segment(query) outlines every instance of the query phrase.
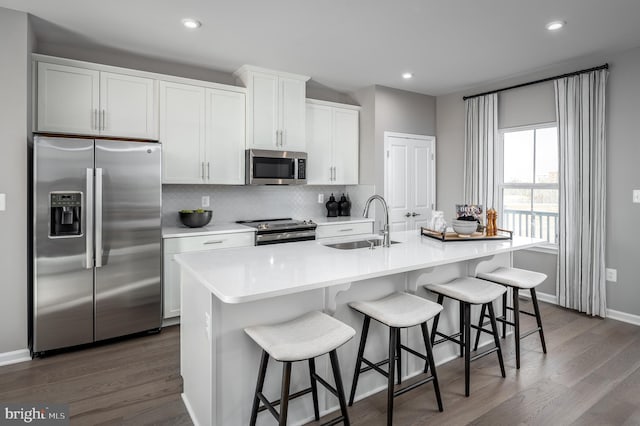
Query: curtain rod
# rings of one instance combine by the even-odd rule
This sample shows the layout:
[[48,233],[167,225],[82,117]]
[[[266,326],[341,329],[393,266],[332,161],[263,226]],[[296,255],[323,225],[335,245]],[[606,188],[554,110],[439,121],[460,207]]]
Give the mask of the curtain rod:
[[515,85],[500,89],[485,92],[473,95],[467,96],[463,96],[463,100],[465,100],[473,98],[490,94],[497,93],[508,90],[519,88],[531,85],[542,83],[558,79],[572,76],[599,70],[604,69],[608,69],[609,67],[608,63],[605,63],[604,65],[582,70],[542,79],[525,83]]

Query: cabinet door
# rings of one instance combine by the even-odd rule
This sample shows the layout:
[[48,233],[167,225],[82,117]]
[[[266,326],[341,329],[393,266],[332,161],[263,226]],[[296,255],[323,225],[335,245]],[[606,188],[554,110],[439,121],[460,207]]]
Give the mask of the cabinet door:
[[120,74],[100,72],[100,94],[101,134],[112,136],[151,139],[157,139],[157,128],[158,124],[156,110],[156,81],[152,79]]
[[248,122],[250,123],[249,140],[247,147],[251,148],[272,149],[278,149],[279,137],[277,133],[279,131],[278,122],[278,77],[268,73],[252,73],[249,92],[251,97],[250,117]]
[[174,259],[174,253],[165,253],[163,264],[163,318],[165,319],[180,316],[180,305],[181,301],[180,292],[180,267]]
[[203,183],[205,175],[205,89],[201,87],[167,82],[160,82],[160,141],[163,146],[163,183]]
[[306,134],[308,159],[307,162],[307,184],[332,184],[333,173],[332,154],[332,120],[333,108],[321,105],[308,104],[306,118]]
[[333,164],[335,168],[334,175],[335,179],[333,183],[344,185],[358,184],[358,176],[359,168],[358,164],[359,152],[359,111],[338,108],[334,108],[333,131]]
[[306,83],[301,80],[279,77],[279,97],[280,103],[279,107],[280,117],[280,145],[279,149],[284,149],[294,151],[306,151],[305,130],[305,109]]
[[207,89],[206,121],[207,125],[206,138],[206,155],[208,166],[208,183],[219,184],[244,184],[245,180],[244,160],[245,156],[245,94],[223,90]]
[[38,62],[37,112],[37,130],[43,132],[53,132],[89,135],[95,135],[99,133],[97,121],[99,104],[99,72],[80,68]]

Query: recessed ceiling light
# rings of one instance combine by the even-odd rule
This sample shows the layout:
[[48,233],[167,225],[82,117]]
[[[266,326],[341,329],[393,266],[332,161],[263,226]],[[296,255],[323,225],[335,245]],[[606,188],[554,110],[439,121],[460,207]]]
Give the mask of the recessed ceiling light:
[[405,79],[411,79],[413,77],[413,73],[407,72],[406,72],[402,74],[402,77]]
[[553,22],[549,22],[546,26],[547,30],[551,31],[555,31],[560,29],[564,27],[566,23],[565,21],[551,21]]
[[186,28],[191,29],[195,29],[199,28],[202,24],[201,22],[195,19],[189,18],[184,18],[186,19],[182,19],[182,23]]

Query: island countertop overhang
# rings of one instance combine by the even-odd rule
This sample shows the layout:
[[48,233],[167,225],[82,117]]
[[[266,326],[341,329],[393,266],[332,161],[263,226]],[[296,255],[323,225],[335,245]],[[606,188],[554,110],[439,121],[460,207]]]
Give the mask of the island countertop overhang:
[[391,239],[400,242],[388,248],[378,247],[374,249],[341,250],[325,246],[328,240],[236,248],[179,254],[174,257],[183,270],[190,274],[221,301],[228,304],[243,303],[374,278],[465,261],[538,246],[545,242],[539,239],[516,237],[512,240],[486,241],[441,242],[419,235],[416,231],[394,232]]

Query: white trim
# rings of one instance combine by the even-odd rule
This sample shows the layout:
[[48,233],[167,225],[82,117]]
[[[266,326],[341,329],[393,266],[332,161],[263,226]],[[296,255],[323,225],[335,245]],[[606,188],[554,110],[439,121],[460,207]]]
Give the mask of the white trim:
[[432,141],[435,143],[435,136],[424,135],[412,134],[403,133],[387,131],[384,131],[384,136],[385,142],[388,137],[392,137],[410,139],[417,139],[421,140]]
[[547,254],[556,255],[557,257],[558,251],[557,245],[549,244],[545,245],[533,247],[526,249],[523,251],[527,251],[543,253]]
[[186,410],[189,415],[192,422],[193,422],[194,426],[199,426],[199,424],[192,408],[184,391],[181,395],[182,400],[185,406]]
[[[556,305],[558,305],[558,303],[557,296],[552,294],[544,293],[540,292],[536,292],[537,299],[540,301]],[[529,297],[529,296],[523,293],[522,296]]]
[[607,318],[608,318],[635,325],[640,326],[640,315],[631,314],[611,309],[606,309]]
[[0,366],[8,365],[31,360],[30,352],[29,349],[24,349],[8,352],[0,353]]
[[314,99],[310,98],[306,98],[306,104],[326,106],[330,107],[347,109],[352,110],[359,111],[361,110],[361,106],[350,104],[340,103],[321,100]]

